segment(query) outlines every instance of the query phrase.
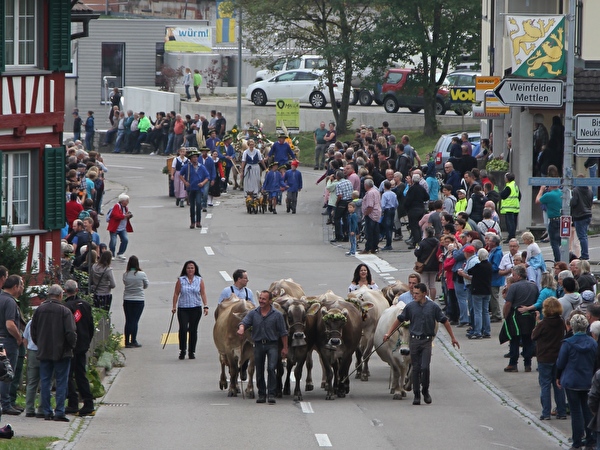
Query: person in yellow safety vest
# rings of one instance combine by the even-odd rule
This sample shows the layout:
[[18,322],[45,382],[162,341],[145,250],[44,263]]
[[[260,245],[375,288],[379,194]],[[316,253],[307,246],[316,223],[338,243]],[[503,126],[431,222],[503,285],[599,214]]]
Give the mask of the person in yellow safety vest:
[[509,172],[505,176],[506,185],[503,191],[500,193],[501,201],[500,213],[505,217],[507,228],[508,236],[504,243],[508,243],[510,239],[515,238],[517,225],[518,215],[520,208],[521,193],[519,188],[515,183],[515,178],[514,174]]

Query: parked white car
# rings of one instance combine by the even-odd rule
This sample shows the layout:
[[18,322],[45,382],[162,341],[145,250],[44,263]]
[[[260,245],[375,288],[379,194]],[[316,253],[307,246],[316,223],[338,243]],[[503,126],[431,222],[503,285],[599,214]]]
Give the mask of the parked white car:
[[[277,75],[267,80],[256,82],[248,86],[246,93],[246,98],[258,106],[264,106],[269,102],[273,102],[279,98],[287,98],[298,99],[300,103],[308,103],[317,108],[324,108],[330,101],[329,90],[325,80],[322,78],[323,72],[318,70],[290,70]],[[334,91],[335,101],[341,101],[342,93],[334,85]]]
[[267,69],[260,70],[256,72],[255,81],[256,82],[271,78],[273,76],[285,71],[301,69],[310,69],[308,70],[323,69],[326,65],[326,61],[323,57],[316,55],[303,55],[296,57],[283,57],[276,59],[273,63],[269,64]]

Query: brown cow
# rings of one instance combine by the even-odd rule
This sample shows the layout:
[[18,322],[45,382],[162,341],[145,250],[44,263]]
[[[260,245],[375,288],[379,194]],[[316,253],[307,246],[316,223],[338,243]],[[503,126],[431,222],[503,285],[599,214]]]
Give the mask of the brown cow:
[[[253,380],[254,370],[254,353],[249,331],[241,341],[237,334],[237,330],[240,322],[250,310],[255,308],[251,302],[242,300],[233,294],[228,299],[219,304],[215,313],[215,324],[213,330],[213,338],[218,351],[221,368],[219,386],[220,390],[227,389],[227,381],[225,373],[225,366],[229,367],[230,381],[228,397],[236,397],[239,390],[237,386],[237,379],[241,367],[248,361],[248,385],[245,391],[248,398],[254,398]],[[242,370],[241,377],[243,381],[246,377]]]
[[309,316],[315,316],[316,344],[326,376],[325,390],[327,400],[332,400],[335,393],[340,398],[349,393],[349,385],[348,374],[353,355],[359,343],[361,334],[361,314],[353,304],[342,299],[326,306],[317,304],[313,304],[309,310]]
[[374,345],[376,346],[378,354],[383,361],[389,364],[392,372],[392,380],[390,393],[393,394],[393,400],[402,400],[406,395],[406,390],[410,391],[412,388],[410,372],[411,366],[411,358],[409,348],[409,343],[410,335],[407,327],[402,326],[384,343],[383,338],[399,314],[401,313],[405,306],[404,302],[400,301],[395,305],[387,309],[381,316],[374,335]]
[[396,280],[394,283],[387,286],[384,286],[381,290],[382,293],[387,300],[390,306],[393,304],[395,299],[400,295],[408,291],[410,287],[406,283]]
[[362,334],[359,346],[356,353],[356,374],[355,378],[359,378],[363,381],[367,381],[370,374],[368,363],[370,358],[373,347],[373,338],[379,319],[385,310],[389,307],[388,302],[380,291],[370,289],[366,286],[362,286],[361,288],[348,294],[348,299],[352,302],[357,301],[363,315],[362,328]]
[[282,296],[286,294],[294,298],[299,299],[305,296],[305,294],[301,286],[290,278],[286,279],[282,279],[274,282],[270,285],[268,290],[273,294],[273,298],[275,299]]
[[[303,398],[301,393],[300,384],[303,368],[308,354],[312,349],[314,345],[314,332],[307,329],[308,323],[315,324],[314,317],[307,321],[307,313],[309,305],[305,298],[297,299],[287,295],[275,299],[283,310],[289,333],[288,341],[289,345],[286,368],[287,372],[285,383],[283,385],[283,395],[290,395],[290,379],[293,368],[296,381],[294,392],[294,401],[302,401]],[[308,391],[313,389],[312,375],[310,370],[307,374],[305,389]],[[278,374],[279,380],[283,374],[283,366]],[[278,386],[282,382],[278,381]]]

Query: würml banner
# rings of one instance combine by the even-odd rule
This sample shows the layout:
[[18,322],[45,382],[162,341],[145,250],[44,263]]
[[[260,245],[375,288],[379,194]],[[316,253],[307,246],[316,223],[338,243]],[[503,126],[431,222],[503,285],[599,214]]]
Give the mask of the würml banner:
[[565,74],[565,17],[561,15],[555,16],[526,16],[506,15],[506,32],[511,42],[512,71],[513,75],[530,78],[555,78]]
[[176,52],[212,52],[212,44],[211,27],[200,26],[198,27],[166,27],[165,38],[165,51]]

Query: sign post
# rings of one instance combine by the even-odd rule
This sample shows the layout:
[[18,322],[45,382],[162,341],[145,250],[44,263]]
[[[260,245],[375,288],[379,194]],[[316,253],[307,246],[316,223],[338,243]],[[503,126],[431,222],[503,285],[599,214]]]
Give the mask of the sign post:
[[561,107],[563,104],[563,81],[550,79],[528,79],[506,78],[493,90],[495,94],[503,104],[510,106],[519,106],[554,107]]
[[300,107],[298,99],[276,99],[276,127],[278,132],[283,131],[282,124],[290,132],[299,132],[300,118]]

